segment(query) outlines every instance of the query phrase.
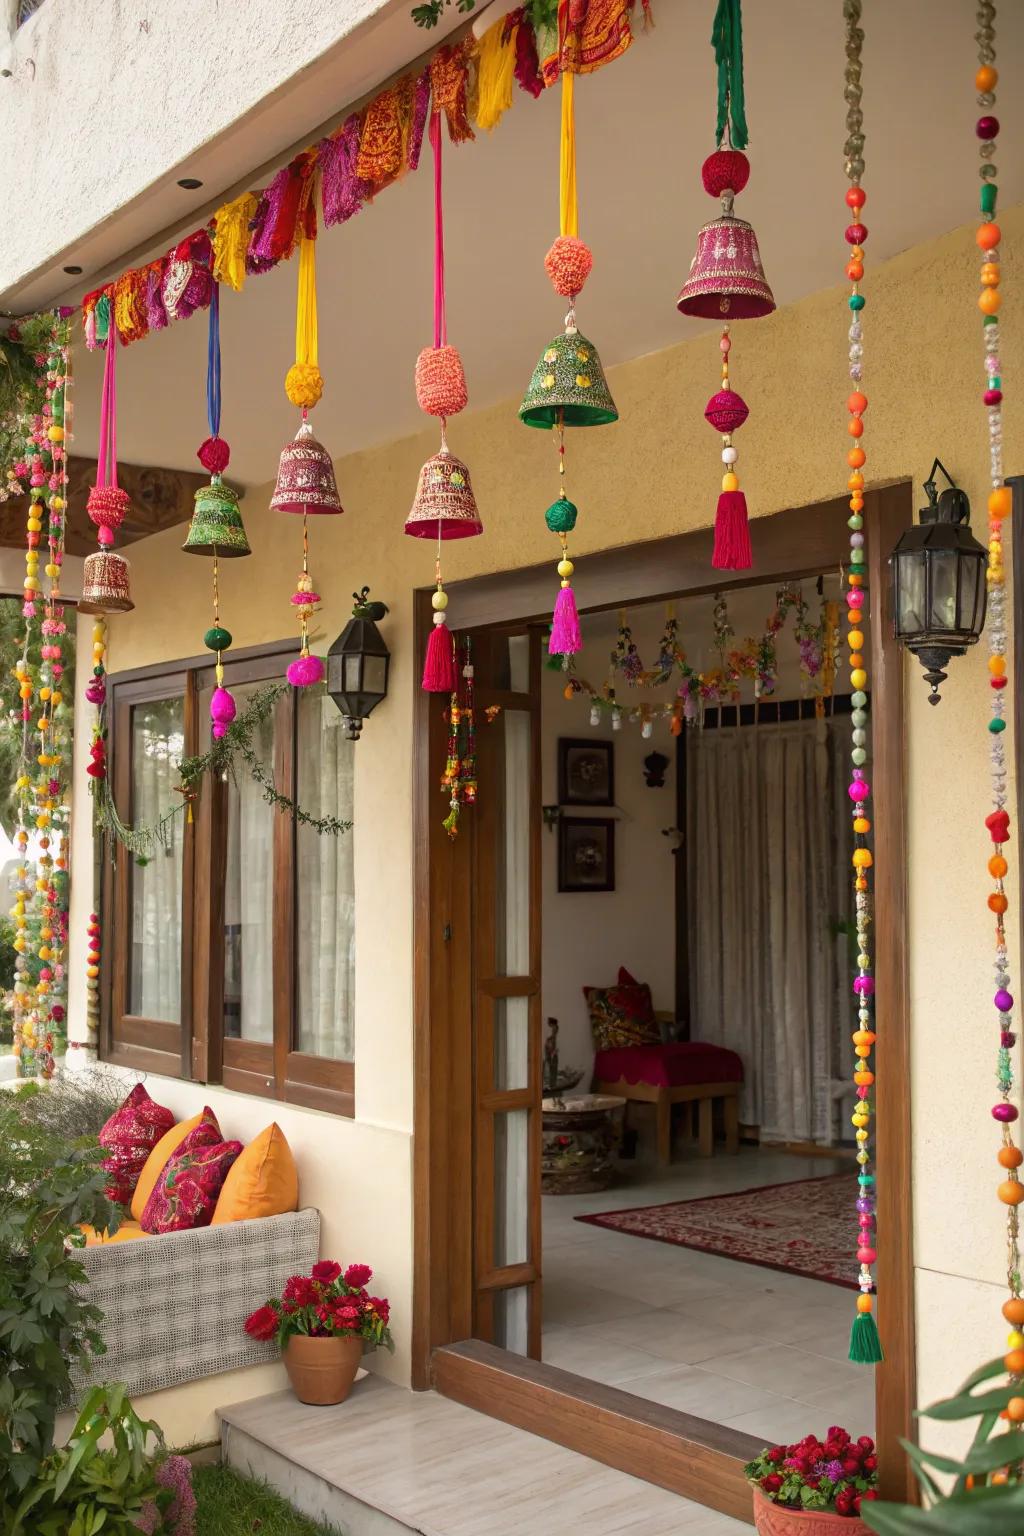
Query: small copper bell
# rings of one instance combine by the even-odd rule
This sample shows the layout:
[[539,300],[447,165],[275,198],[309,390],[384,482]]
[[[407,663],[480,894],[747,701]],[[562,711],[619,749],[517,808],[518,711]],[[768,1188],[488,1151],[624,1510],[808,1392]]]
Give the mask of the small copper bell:
[[275,490],[270,503],[271,509],[289,513],[338,514],[343,511],[337,488],[333,463],[329,453],[315,437],[309,420],[303,420],[298,432],[281,453]]
[[129,562],[121,555],[105,548],[86,556],[83,568],[83,593],[78,605],[79,611],[97,614],[107,614],[131,611],[134,607],[130,594]]
[[417,537],[448,540],[482,534],[483,528],[474,495],[467,466],[450,453],[443,439],[441,451],[426,462],[421,469],[415,499],[405,525],[405,534]]

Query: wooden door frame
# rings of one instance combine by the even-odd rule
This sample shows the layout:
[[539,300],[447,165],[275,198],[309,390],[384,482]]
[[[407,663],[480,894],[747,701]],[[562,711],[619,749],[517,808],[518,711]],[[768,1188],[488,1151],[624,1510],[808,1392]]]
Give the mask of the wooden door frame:
[[[588,1405],[592,1416],[607,1411],[609,1424],[630,1422],[629,1443],[650,1453],[635,1455],[629,1470],[729,1513],[750,1512],[741,1464],[760,1444],[722,1426],[664,1409],[652,1421],[651,1405],[621,1392],[607,1409],[608,1388],[503,1352],[499,1362],[470,1341],[472,1310],[472,1213],[465,1173],[471,1166],[471,1039],[464,1014],[470,1002],[467,979],[469,892],[460,889],[460,850],[439,832],[437,774],[443,755],[442,702],[417,688],[414,712],[415,999],[414,1004],[414,1212],[413,1386],[439,1388],[541,1434],[616,1465],[616,1435],[588,1437],[566,1404]],[[910,1022],[907,949],[906,768],[903,655],[893,636],[887,561],[914,512],[910,483],[902,482],[865,495],[871,616],[873,821],[877,849],[874,938],[877,993],[878,1320],[886,1361],[876,1368],[876,1426],[883,1496],[915,1500],[915,1484],[898,1439],[913,1435],[916,1388],[910,1103]],[[848,558],[847,505],[839,499],[756,521],[753,528],[756,569],[742,576],[712,571],[710,528],[597,553],[581,559],[578,592],[587,612],[816,576]],[[453,621],[464,628],[544,618],[550,607],[551,569],[546,565],[451,584]],[[429,591],[413,594],[419,663],[430,626]],[[666,1458],[665,1434],[687,1453]],[[715,1478],[700,1473],[714,1457]]]

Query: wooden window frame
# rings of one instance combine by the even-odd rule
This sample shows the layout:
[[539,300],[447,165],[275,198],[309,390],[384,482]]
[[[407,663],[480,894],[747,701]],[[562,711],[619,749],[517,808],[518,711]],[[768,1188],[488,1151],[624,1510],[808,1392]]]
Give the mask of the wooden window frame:
[[[272,973],[274,1036],[272,1044],[229,1038],[224,1035],[224,883],[222,878],[227,846],[227,792],[220,780],[204,783],[183,835],[181,1017],[180,1024],[137,1018],[125,1012],[130,962],[131,859],[124,846],[116,841],[105,864],[103,907],[111,916],[101,969],[101,1056],[106,1060],[136,1069],[178,1077],[350,1117],[354,1115],[355,1064],[295,1050],[296,1024],[295,968],[297,939],[296,824],[284,811],[276,813],[272,847],[273,866]],[[109,758],[115,802],[131,818],[131,710],[138,704],[180,695],[185,699],[185,754],[200,751],[199,695],[213,680],[213,659],[206,655],[115,674],[109,681]],[[295,652],[297,640],[237,650],[225,664],[225,681],[232,686],[283,679],[285,658]],[[296,694],[289,690],[275,705],[275,783],[288,796],[294,796],[298,713]]]

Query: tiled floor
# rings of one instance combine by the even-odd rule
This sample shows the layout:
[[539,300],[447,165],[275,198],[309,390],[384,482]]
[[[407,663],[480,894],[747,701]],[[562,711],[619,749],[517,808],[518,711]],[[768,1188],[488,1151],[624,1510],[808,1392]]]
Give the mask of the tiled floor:
[[683,1150],[668,1170],[624,1162],[618,1184],[604,1193],[543,1199],[543,1360],[585,1376],[770,1440],[792,1440],[840,1423],[856,1435],[874,1433],[874,1372],[846,1359],[855,1293],[839,1287],[581,1223],[576,1215],[668,1202],[833,1174],[843,1166],[832,1160],[743,1147],[735,1158],[720,1152],[705,1161]]

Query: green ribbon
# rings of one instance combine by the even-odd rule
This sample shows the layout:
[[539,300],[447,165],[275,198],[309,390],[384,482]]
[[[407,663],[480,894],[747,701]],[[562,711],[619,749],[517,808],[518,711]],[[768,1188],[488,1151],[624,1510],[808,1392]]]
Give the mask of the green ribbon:
[[716,143],[720,147],[729,121],[730,139],[733,147],[742,150],[748,145],[748,132],[745,114],[743,67],[741,0],[718,0],[713,26],[711,40],[715,53],[718,75],[718,101]]

